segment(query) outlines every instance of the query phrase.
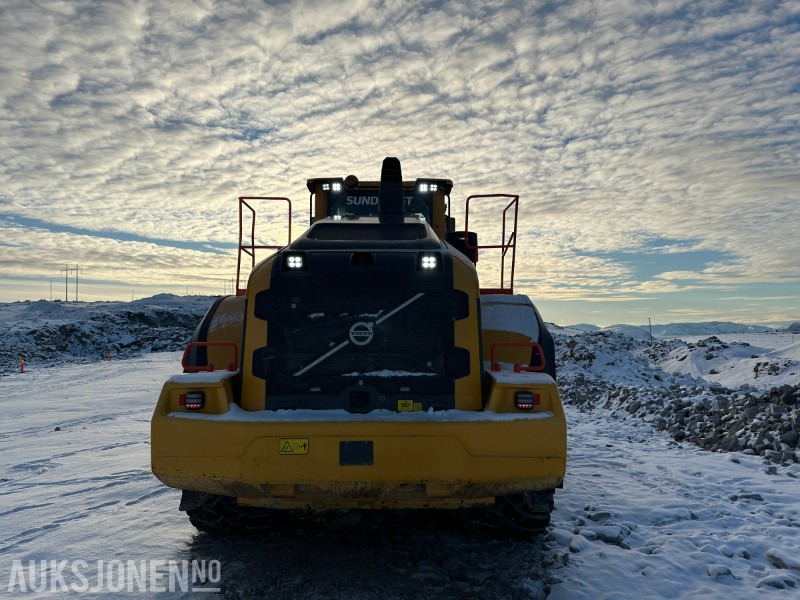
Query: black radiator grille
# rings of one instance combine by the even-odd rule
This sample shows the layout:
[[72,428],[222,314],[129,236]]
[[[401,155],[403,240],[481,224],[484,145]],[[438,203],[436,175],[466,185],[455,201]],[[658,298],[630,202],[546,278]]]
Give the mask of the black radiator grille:
[[[381,322],[373,316],[379,311],[362,313],[352,316],[342,313],[331,315],[322,312],[324,301],[316,303],[313,313],[291,315],[283,311],[269,323],[269,353],[275,368],[270,367],[268,375],[272,381],[276,377],[296,377],[297,373],[313,378],[357,372],[363,373],[383,370],[445,375],[444,356],[448,345],[452,345],[452,319],[433,293],[420,296],[396,314]],[[351,337],[351,330],[355,325],[357,330],[372,331],[371,339],[363,345],[356,344]],[[325,354],[344,343],[343,347],[320,361]],[[408,301],[412,296],[402,298],[403,302]],[[394,305],[402,304],[395,299]]]
[[396,401],[411,395],[434,407],[452,407],[454,383],[454,361],[461,357],[454,349],[454,313],[456,304],[450,269],[419,275],[415,253],[395,253],[375,254],[375,264],[368,267],[350,266],[350,253],[326,253],[322,256],[310,256],[308,272],[288,273],[275,268],[270,289],[257,295],[255,314],[269,323],[267,344],[254,353],[253,373],[267,381],[266,407],[271,408],[350,408],[354,398],[367,405],[365,410],[396,407]]

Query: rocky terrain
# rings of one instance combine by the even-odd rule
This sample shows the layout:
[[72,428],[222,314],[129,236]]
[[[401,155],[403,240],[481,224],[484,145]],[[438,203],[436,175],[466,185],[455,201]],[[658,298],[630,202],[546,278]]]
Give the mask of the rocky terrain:
[[[758,454],[776,465],[789,466],[800,462],[800,364],[796,357],[798,350],[790,335],[762,341],[788,345],[788,349],[780,352],[754,346],[747,342],[724,342],[715,336],[692,342],[669,340],[653,344],[614,332],[576,332],[555,328],[559,368],[559,382],[565,401],[584,411],[602,411],[616,418],[636,418],[670,434],[678,442],[691,442],[711,451],[740,451],[746,454]],[[721,384],[713,379],[734,370],[741,381],[743,370],[749,381],[732,388]],[[698,362],[707,364],[707,377],[693,376]],[[682,366],[685,372],[674,370]]]
[[145,353],[182,350],[191,338],[195,328],[215,298],[204,296],[180,297],[165,294],[130,302],[50,302],[45,300],[0,304],[0,373],[17,372],[20,368],[20,359],[24,356],[28,369],[57,363],[128,358]]

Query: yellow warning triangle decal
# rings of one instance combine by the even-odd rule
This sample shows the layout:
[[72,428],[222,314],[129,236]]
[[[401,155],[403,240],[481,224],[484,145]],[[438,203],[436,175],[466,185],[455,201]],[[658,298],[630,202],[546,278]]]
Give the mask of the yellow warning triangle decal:
[[281,449],[281,452],[292,453],[293,449],[288,440],[284,443],[284,444]]

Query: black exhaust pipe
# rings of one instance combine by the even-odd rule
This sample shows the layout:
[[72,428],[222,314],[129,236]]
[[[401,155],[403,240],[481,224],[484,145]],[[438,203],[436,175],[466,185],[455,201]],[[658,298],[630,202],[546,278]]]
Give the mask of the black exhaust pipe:
[[402,180],[401,164],[398,158],[394,157],[386,157],[383,161],[381,175],[381,180],[379,194],[379,216],[402,216],[405,212],[404,202],[405,203]]

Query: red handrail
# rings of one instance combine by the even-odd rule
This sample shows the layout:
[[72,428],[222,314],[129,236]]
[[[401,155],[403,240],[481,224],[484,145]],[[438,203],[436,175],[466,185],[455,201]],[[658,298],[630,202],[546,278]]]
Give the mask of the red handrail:
[[[513,294],[513,284],[515,265],[516,233],[517,228],[519,195],[507,194],[481,194],[469,196],[466,201],[465,218],[465,244],[467,248],[472,250],[493,249],[501,249],[500,288],[481,288],[481,294],[493,293]],[[483,244],[473,245],[469,243],[468,232],[469,208],[470,200],[479,198],[510,198],[511,200],[502,211],[502,231],[500,244]],[[509,249],[511,250],[511,270],[508,288],[505,284],[505,263],[506,255]],[[507,238],[506,236],[508,211],[513,207],[513,226]]]
[[216,369],[213,363],[201,366],[187,365],[186,361],[192,347],[203,347],[224,346],[231,347],[233,352],[233,361],[227,365],[227,371],[234,371],[238,370],[238,348],[236,344],[232,342],[190,342],[186,347],[181,362],[184,371],[191,372],[205,371],[212,372]]
[[538,372],[544,370],[546,365],[546,361],[544,351],[540,344],[533,342],[494,342],[491,347],[490,358],[492,371],[501,371],[501,367],[494,359],[496,347],[530,347],[538,352],[541,364],[537,366],[522,366],[516,363],[513,368],[514,372]]
[[[243,252],[251,256],[251,271],[255,264],[255,250],[260,249],[264,249],[279,250],[287,246],[291,241],[291,199],[283,197],[239,197],[239,238],[237,264],[236,289],[236,296],[245,295],[246,289],[240,287],[240,283],[241,261]],[[286,245],[255,245],[255,221],[256,211],[247,201],[249,200],[287,201],[288,205],[288,239]],[[247,207],[251,212],[252,218],[250,232],[250,245],[243,244],[243,206]]]

